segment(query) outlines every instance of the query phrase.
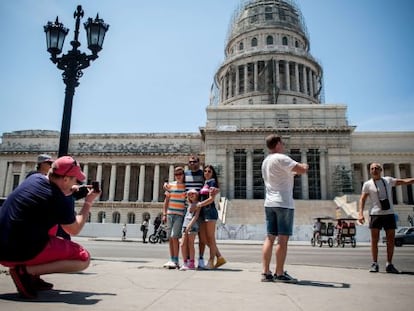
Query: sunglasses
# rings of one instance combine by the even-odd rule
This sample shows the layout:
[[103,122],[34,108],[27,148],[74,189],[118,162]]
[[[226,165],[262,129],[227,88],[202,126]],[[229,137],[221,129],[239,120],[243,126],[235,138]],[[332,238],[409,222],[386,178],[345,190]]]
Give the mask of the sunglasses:
[[381,167],[372,167],[371,170],[381,170]]
[[182,171],[181,173],[174,173],[174,176],[178,176],[183,175]]
[[198,163],[198,161],[190,161],[187,163],[192,164]]

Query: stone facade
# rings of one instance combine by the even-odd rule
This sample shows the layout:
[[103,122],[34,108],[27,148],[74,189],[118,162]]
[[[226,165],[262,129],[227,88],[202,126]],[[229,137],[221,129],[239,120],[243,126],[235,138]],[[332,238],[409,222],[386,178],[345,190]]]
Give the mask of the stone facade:
[[[323,69],[310,53],[310,44],[305,24],[297,5],[292,0],[248,0],[233,15],[225,48],[225,60],[216,72],[214,85],[207,109],[207,120],[198,133],[74,134],[70,136],[69,152],[81,163],[89,181],[99,180],[102,185],[103,193],[91,216],[91,222],[139,223],[144,212],[154,216],[161,208],[164,195],[162,188],[164,181],[173,179],[173,170],[176,165],[186,166],[189,154],[199,155],[203,163],[213,164],[218,172],[222,196],[229,199],[260,200],[264,198],[264,189],[261,177],[261,163],[266,155],[264,139],[270,133],[279,133],[284,139],[287,152],[297,161],[309,163],[309,174],[295,178],[294,197],[301,200],[331,200],[336,196],[346,193],[358,194],[363,181],[369,178],[368,164],[375,161],[384,164],[384,174],[402,178],[414,175],[414,132],[361,133],[356,131],[356,126],[348,124],[346,105],[324,104]],[[60,133],[54,131],[28,130],[3,133],[0,149],[0,196],[6,197],[35,166],[35,159],[39,153],[48,153],[56,157]],[[393,192],[395,204],[413,204],[413,186],[398,188]]]

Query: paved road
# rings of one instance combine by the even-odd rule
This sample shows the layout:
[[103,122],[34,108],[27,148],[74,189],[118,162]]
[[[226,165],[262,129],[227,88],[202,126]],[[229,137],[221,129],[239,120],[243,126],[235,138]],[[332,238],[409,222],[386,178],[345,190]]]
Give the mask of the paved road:
[[[368,269],[370,264],[370,249],[369,244],[365,243],[354,248],[347,246],[343,248],[331,247],[326,246],[320,247],[313,247],[305,242],[299,243],[293,241],[289,248],[287,263],[293,265],[304,265],[330,267],[347,268]],[[168,244],[145,244],[135,241],[124,242],[113,240],[94,240],[82,238],[79,242],[87,248],[91,253],[93,258],[99,259],[120,258],[127,261],[132,261],[145,258],[163,258],[168,259]],[[226,243],[226,241],[219,241],[219,248],[229,262],[256,263],[260,266],[261,260],[261,246],[260,242],[250,242],[246,244],[241,241],[237,243]],[[395,247],[394,263],[400,270],[414,273],[414,246]],[[384,245],[380,245],[379,250],[379,261],[381,266],[385,265],[386,249]]]

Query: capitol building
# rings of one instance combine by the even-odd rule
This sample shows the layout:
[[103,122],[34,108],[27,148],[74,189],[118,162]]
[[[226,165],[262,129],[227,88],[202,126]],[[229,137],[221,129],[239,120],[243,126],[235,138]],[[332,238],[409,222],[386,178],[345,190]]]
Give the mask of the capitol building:
[[[153,217],[160,211],[164,197],[163,184],[165,180],[172,180],[174,166],[186,166],[190,154],[197,154],[203,163],[214,165],[218,172],[222,198],[235,208],[244,204],[263,206],[264,187],[261,175],[261,164],[266,154],[265,137],[271,133],[278,133],[284,139],[286,152],[295,160],[309,164],[309,174],[295,177],[294,196],[297,202],[310,202],[316,206],[318,201],[334,206],[340,197],[357,198],[363,182],[369,179],[369,164],[374,161],[382,163],[385,175],[401,178],[414,176],[414,132],[358,132],[357,125],[349,124],[347,117],[347,105],[324,103],[324,78],[322,66],[310,52],[310,40],[301,10],[293,0],[244,0],[233,14],[226,39],[224,60],[216,71],[210,98],[206,98],[206,123],[200,125],[199,132],[187,133],[71,134],[68,152],[80,162],[89,182],[96,179],[101,182],[103,192],[95,207],[91,210],[90,222],[122,223],[133,224],[141,222],[143,214],[148,213]],[[44,152],[56,157],[60,133],[55,131],[35,130],[21,130],[2,134],[0,148],[0,197],[6,197],[25,177],[28,172],[34,169],[37,156]],[[414,204],[412,185],[393,189],[393,201],[402,208]]]

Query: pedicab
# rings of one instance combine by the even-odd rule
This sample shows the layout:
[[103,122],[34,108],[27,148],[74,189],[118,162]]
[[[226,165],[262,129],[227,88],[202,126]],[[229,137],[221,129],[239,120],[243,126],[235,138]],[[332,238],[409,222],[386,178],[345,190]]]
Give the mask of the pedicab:
[[313,235],[311,239],[311,244],[313,247],[317,245],[319,245],[321,248],[323,244],[327,243],[330,248],[334,245],[334,238],[333,240],[334,232],[334,226],[333,222],[334,218],[326,216],[322,217],[318,217],[312,218],[315,220],[314,224],[314,228]]
[[337,223],[335,227],[335,243],[336,247],[340,246],[345,247],[345,244],[350,244],[354,249],[356,246],[356,241],[355,237],[356,233],[356,229],[355,222],[358,220],[354,218],[337,218]]

